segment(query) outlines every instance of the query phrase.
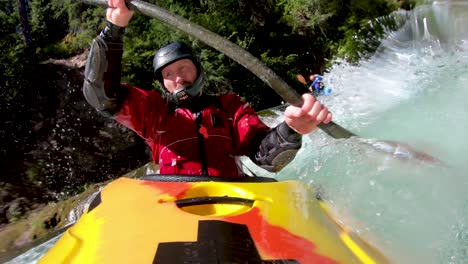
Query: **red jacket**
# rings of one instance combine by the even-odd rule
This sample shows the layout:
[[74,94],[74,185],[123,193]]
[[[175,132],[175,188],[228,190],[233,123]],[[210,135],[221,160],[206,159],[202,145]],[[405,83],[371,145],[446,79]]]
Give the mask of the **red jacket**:
[[240,97],[232,93],[228,93],[218,97],[218,104],[210,104],[201,111],[199,122],[197,122],[197,114],[185,108],[171,109],[167,101],[156,90],[146,91],[127,85],[129,92],[123,104],[119,114],[115,117],[116,121],[136,132],[145,140],[152,150],[154,162],[160,165],[160,174],[179,174],[202,175],[206,174],[212,176],[237,177],[242,175],[238,166],[237,157],[243,155],[251,156],[251,149],[260,143],[254,141],[258,139],[258,133],[264,134],[271,129],[261,121],[249,104],[241,101]]

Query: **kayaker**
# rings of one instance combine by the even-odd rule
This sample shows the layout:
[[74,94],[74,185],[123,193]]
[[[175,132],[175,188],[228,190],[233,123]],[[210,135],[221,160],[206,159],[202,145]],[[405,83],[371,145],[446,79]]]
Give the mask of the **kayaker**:
[[83,92],[86,100],[102,114],[133,130],[147,142],[151,149],[154,162],[159,165],[161,174],[207,175],[212,176],[243,177],[238,161],[238,156],[248,156],[258,165],[269,171],[277,172],[294,158],[302,143],[301,135],[309,133],[316,129],[318,124],[331,122],[332,115],[327,108],[309,94],[303,95],[304,104],[300,107],[289,106],[285,111],[285,121],[271,129],[261,121],[253,109],[237,95],[229,93],[218,96],[207,95],[203,93],[204,74],[202,65],[185,43],[174,42],[160,48],[156,53],[153,63],[155,76],[165,93],[162,94],[156,90],[146,91],[125,83],[121,83],[121,60],[123,52],[123,34],[134,12],[127,8],[124,0],[109,0],[106,16],[107,24],[100,34],[93,40],[86,66]]
[[311,80],[311,85],[309,86],[309,90],[313,96],[318,96],[321,94],[325,87],[324,88],[323,78],[322,76],[317,74],[314,74],[309,76],[310,82]]

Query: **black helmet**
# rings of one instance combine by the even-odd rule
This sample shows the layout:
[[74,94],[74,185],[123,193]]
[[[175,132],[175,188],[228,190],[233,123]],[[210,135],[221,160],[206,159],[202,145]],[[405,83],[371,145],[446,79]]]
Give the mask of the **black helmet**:
[[[166,94],[169,100],[174,101],[177,105],[182,100],[187,98],[189,96],[193,97],[200,96],[202,92],[203,83],[204,75],[202,67],[200,63],[193,54],[191,49],[185,44],[181,42],[172,42],[160,48],[156,53],[153,61],[154,71],[156,77],[159,82],[161,87],[166,91]],[[192,85],[181,90],[175,92],[175,94],[169,92],[164,86],[163,80],[161,72],[163,68],[172,63],[182,59],[191,59],[195,65],[197,69],[197,78]]]

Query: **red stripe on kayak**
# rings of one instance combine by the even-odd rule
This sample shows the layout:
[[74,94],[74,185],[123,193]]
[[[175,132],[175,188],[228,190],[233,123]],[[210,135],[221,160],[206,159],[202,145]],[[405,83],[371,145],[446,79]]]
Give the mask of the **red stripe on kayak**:
[[237,216],[223,218],[228,221],[247,225],[258,249],[264,252],[274,259],[293,259],[298,261],[301,263],[322,263],[326,264],[330,263],[338,263],[338,262],[326,256],[321,255],[315,252],[316,246],[315,244],[308,240],[291,233],[286,229],[282,227],[269,224],[262,216],[258,208],[254,208],[247,213]]

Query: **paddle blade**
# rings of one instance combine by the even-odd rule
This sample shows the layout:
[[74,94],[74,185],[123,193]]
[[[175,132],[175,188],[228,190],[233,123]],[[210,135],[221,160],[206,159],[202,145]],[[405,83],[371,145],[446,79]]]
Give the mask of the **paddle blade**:
[[395,158],[411,160],[416,160],[430,164],[442,166],[446,166],[444,162],[424,152],[420,151],[405,143],[394,141],[389,140],[369,139],[360,138],[359,141],[369,145],[375,149],[391,155]]

